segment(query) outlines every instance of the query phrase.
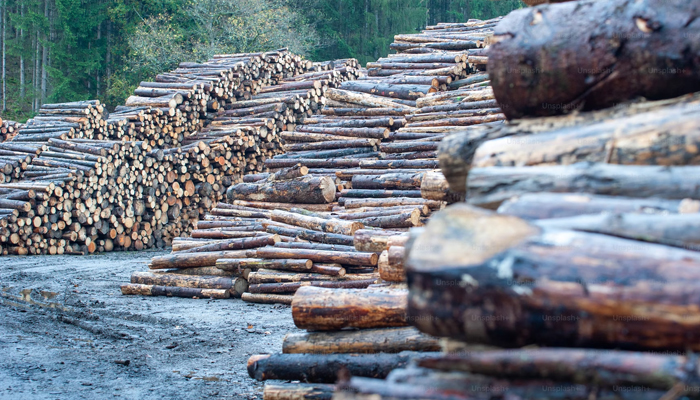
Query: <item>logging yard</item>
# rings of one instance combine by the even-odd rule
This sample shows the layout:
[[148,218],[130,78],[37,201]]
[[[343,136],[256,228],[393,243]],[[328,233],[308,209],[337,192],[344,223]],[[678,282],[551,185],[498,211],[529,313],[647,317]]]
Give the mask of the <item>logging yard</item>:
[[44,105],[26,124],[0,120],[0,350],[0,398],[236,398],[278,400],[594,400],[699,400],[700,396],[700,188],[700,4],[683,0],[588,0],[545,2],[533,0],[525,7],[498,18],[431,25],[417,33],[395,35],[390,54],[364,66],[352,58],[313,63],[285,48],[266,52],[216,55],[203,62],[185,62],[142,83],[124,103],[111,111],[97,100]]

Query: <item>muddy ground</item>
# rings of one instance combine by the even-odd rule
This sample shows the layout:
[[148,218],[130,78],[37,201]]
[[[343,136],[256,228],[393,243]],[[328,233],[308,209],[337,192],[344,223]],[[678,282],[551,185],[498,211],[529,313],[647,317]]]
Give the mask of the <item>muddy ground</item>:
[[295,330],[288,305],[253,305],[238,300],[201,300],[159,297],[136,297],[120,295],[119,284],[127,282],[132,271],[145,269],[149,258],[166,252],[142,252],[138,253],[115,253],[89,256],[9,257],[0,257],[0,399],[208,399],[262,399],[262,385],[248,378],[245,363],[251,354],[279,352],[284,334]]

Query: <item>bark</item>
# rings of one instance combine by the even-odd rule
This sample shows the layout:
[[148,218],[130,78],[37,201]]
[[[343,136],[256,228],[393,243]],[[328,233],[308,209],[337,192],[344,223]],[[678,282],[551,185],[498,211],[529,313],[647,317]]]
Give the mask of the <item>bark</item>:
[[528,220],[555,218],[563,218],[589,214],[612,213],[651,213],[655,214],[676,213],[695,213],[700,211],[700,201],[688,199],[680,200],[669,200],[649,198],[639,198],[582,194],[558,193],[534,193],[515,197],[503,203],[498,209],[499,213],[516,216]]
[[221,289],[206,289],[183,287],[154,286],[150,285],[131,284],[125,284],[121,285],[122,295],[164,296],[173,297],[196,298],[203,298],[226,299],[230,297],[229,290]]
[[474,156],[472,168],[492,166],[516,166],[566,164],[584,161],[618,164],[651,165],[691,165],[700,163],[700,157],[698,148],[700,144],[698,101],[696,97],[691,101],[667,106],[630,116],[614,117],[584,126],[566,127],[520,138],[507,137],[488,141],[479,146]]
[[450,203],[454,203],[460,201],[464,201],[464,195],[451,190],[448,182],[443,173],[439,171],[429,171],[424,174],[420,187],[422,198],[437,201],[444,201]]
[[286,304],[288,305],[292,303],[293,296],[289,295],[269,294],[265,294],[243,293],[241,297],[242,300],[248,302],[266,304]]
[[402,246],[408,239],[408,235],[404,233],[380,230],[359,230],[355,232],[354,239],[355,247],[358,251],[367,252],[373,252],[380,253],[388,249],[393,246]]
[[283,354],[335,354],[346,353],[361,354],[384,353],[399,353],[405,351],[434,352],[441,350],[438,339],[423,334],[412,327],[402,328],[368,329],[353,331],[289,333],[285,336],[283,344]]
[[353,235],[356,230],[364,228],[362,224],[358,222],[348,221],[333,218],[329,219],[308,216],[296,213],[277,210],[273,210],[271,216],[271,220],[283,223],[321,232],[331,233],[341,235]]
[[[461,371],[490,376],[507,377],[513,379],[551,379],[556,381],[597,386],[607,388],[631,386],[665,390],[669,390],[679,383],[690,385],[698,379],[696,371],[697,360],[689,356],[621,351],[553,348],[555,349],[527,349],[472,352],[462,355],[450,355],[419,360],[418,365],[433,369],[447,371]],[[696,398],[698,393],[687,393]]]
[[501,215],[464,205],[456,205],[432,219],[421,236],[412,245],[406,263],[410,292],[408,316],[422,332],[468,342],[513,347],[530,345],[682,351],[695,350],[700,331],[695,305],[697,301],[700,253],[659,245],[588,233],[541,229],[516,217]]
[[164,256],[154,257],[149,265],[150,269],[184,268],[203,267],[207,267],[216,266],[217,260],[227,258],[238,258],[254,256],[257,250],[240,250],[238,251],[223,251],[199,253],[177,253]]
[[296,327],[301,329],[326,331],[347,328],[361,328],[359,329],[407,326],[406,311],[406,305],[407,291],[398,289],[329,289],[313,287],[302,287],[296,292],[292,306],[292,313]]
[[304,203],[320,204],[332,202],[335,198],[335,185],[331,178],[325,177],[306,176],[306,177],[285,181],[267,181],[260,183],[243,183],[230,187],[227,192],[227,198],[231,201],[235,200],[258,201]]
[[216,277],[196,276],[162,273],[158,274],[149,272],[133,272],[131,276],[131,283],[136,284],[195,288],[208,289],[231,289],[233,285],[233,279],[229,277]]
[[377,266],[378,257],[376,253],[340,252],[323,250],[303,249],[291,249],[272,247],[257,249],[257,255],[259,258],[276,259],[306,259],[311,260],[316,263],[335,263],[362,266]]
[[306,384],[302,383],[282,384],[273,384],[267,383],[264,388],[263,397],[266,400],[331,400],[335,389],[335,385],[327,384]]
[[381,253],[378,264],[378,268],[380,276],[383,280],[393,282],[406,282],[406,275],[404,267],[405,248],[400,246],[394,246]]
[[430,85],[410,85],[406,84],[400,85],[388,84],[383,82],[363,81],[348,81],[341,84],[339,88],[345,90],[364,93],[367,93],[384,97],[408,100],[415,100],[426,95],[426,94],[436,92],[436,88]]
[[362,289],[377,283],[378,279],[365,279],[361,280],[335,281],[328,280],[321,281],[280,282],[270,283],[251,284],[248,290],[252,293],[264,293],[287,294],[292,294],[302,287],[309,286],[339,289]]
[[250,377],[259,381],[272,380],[294,380],[315,383],[335,383],[341,370],[346,370],[353,376],[362,376],[383,379],[394,369],[403,367],[414,358],[422,357],[435,356],[437,353],[418,353],[404,352],[396,354],[364,354],[360,355],[346,354],[325,355],[315,354],[311,355],[291,354],[253,355],[248,361],[247,367]]
[[469,174],[468,183],[467,201],[471,204],[487,208],[496,208],[503,202],[513,197],[529,193],[550,192],[582,193],[643,198],[650,197],[681,200],[687,198],[695,199],[700,198],[700,182],[697,177],[700,172],[700,167],[691,166],[683,167],[623,166],[604,164],[580,163],[566,166],[512,167],[494,167],[473,169]]
[[401,174],[387,173],[383,175],[354,175],[352,178],[352,187],[355,189],[401,189],[410,190],[421,186],[424,173],[408,174]]
[[239,273],[247,269],[255,270],[262,269],[273,269],[285,271],[306,272],[311,271],[314,263],[310,260],[301,259],[297,260],[272,260],[249,258],[244,259],[222,259],[217,261],[216,266],[219,269]]
[[322,243],[344,245],[353,245],[353,236],[321,232],[309,229],[296,229],[277,226],[273,225],[266,226],[266,231],[270,233],[312,241]]
[[[700,8],[698,4],[680,1],[648,0],[641,2],[626,0],[605,1],[569,2],[519,10],[508,15],[495,29],[493,43],[489,50],[489,73],[496,97],[509,119],[527,116],[543,116],[567,113],[577,109],[589,110],[609,107],[636,97],[655,99],[669,98],[700,90],[700,69],[697,64],[700,44],[692,38],[700,34]],[[531,38],[547,38],[538,41]],[[610,21],[604,25],[599,21]],[[532,57],[535,53],[543,56]]]

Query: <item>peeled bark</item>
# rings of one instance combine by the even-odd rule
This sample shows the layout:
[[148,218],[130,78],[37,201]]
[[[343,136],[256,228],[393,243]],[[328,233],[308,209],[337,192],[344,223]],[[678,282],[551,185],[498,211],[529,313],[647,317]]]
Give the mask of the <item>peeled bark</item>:
[[258,201],[302,203],[321,204],[335,201],[335,192],[336,188],[332,179],[328,177],[324,177],[306,176],[307,177],[284,181],[266,181],[259,183],[243,183],[230,187],[227,192],[227,198],[231,201],[237,200]]
[[[407,260],[407,272],[410,291],[408,314],[414,325],[423,332],[468,342],[513,347],[530,345],[630,349],[695,351],[700,337],[700,316],[697,311],[700,276],[700,253],[659,245],[581,232],[541,229],[516,217],[502,215],[460,204],[434,217],[413,245]],[[428,248],[431,252],[419,251]]]
[[123,295],[163,296],[174,297],[195,298],[203,298],[226,299],[230,297],[229,290],[221,289],[206,289],[183,287],[153,286],[154,285],[131,284],[121,284],[121,290]]
[[543,116],[567,113],[579,109],[588,110],[606,108],[636,97],[655,99],[668,98],[700,90],[699,42],[695,39],[700,32],[700,6],[695,2],[656,0],[634,1],[630,0],[590,1],[570,2],[517,10],[503,19],[495,28],[493,42],[489,50],[489,74],[496,98],[509,119],[530,116]]
[[406,326],[406,303],[407,291],[399,289],[329,289],[314,287],[302,287],[296,292],[292,307],[292,313],[295,324],[299,329],[316,330],[338,330],[349,327],[362,329]]
[[412,327],[405,327],[401,328],[365,329],[354,331],[321,332],[290,333],[285,336],[283,344],[283,353],[290,354],[331,354],[348,353],[361,354],[384,353],[399,353],[405,351],[418,351],[423,352],[440,351],[440,345],[438,339],[423,334]]

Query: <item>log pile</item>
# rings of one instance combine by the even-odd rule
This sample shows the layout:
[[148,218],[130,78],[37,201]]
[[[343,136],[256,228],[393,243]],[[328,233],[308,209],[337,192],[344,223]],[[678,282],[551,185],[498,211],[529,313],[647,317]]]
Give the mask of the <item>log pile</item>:
[[0,117],[0,142],[3,142],[9,140],[15,136],[20,128],[21,128],[22,124],[14,121],[8,120],[4,120]]

